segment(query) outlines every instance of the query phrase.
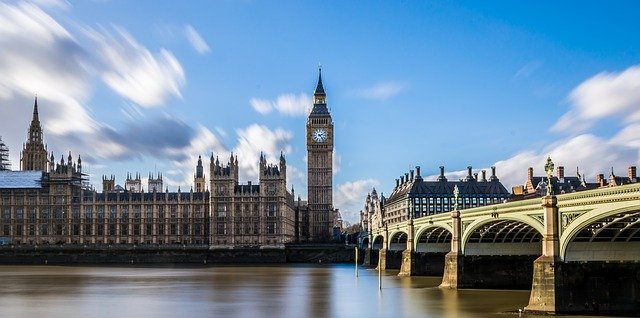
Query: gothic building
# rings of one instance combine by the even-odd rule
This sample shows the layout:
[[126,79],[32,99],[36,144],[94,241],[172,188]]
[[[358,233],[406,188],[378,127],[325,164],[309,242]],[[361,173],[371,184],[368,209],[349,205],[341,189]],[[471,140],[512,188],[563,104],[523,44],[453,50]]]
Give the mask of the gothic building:
[[39,120],[37,96],[34,103],[33,117],[29,129],[26,142],[23,147],[20,160],[21,171],[46,171],[47,165],[47,157],[48,153],[46,147],[43,142],[43,131]]
[[294,191],[286,189],[287,170],[285,156],[281,153],[278,164],[269,164],[262,153],[259,160],[259,184],[239,183],[238,158],[233,153],[225,164],[211,154],[208,190],[201,156],[195,168],[193,186],[189,192],[169,192],[164,186],[162,173],[149,174],[147,188],[143,188],[140,173],[128,173],[123,187],[117,184],[115,176],[102,176],[102,192],[98,193],[87,184],[87,175],[83,173],[81,157],[74,162],[70,154],[56,163],[52,152],[50,158],[43,142],[43,131],[39,119],[37,99],[35,103],[27,141],[24,145],[20,159],[21,171],[0,171],[0,241],[25,244],[209,244],[213,248],[254,247],[259,246],[283,247],[287,243],[297,241],[325,242],[339,234],[342,223],[339,211],[333,207],[333,123],[327,104],[320,73],[314,95],[314,104],[306,123],[308,166],[308,201],[294,200]]
[[259,184],[254,184],[250,181],[246,184],[239,184],[238,179],[238,158],[232,154],[226,164],[221,164],[217,156],[214,162],[212,153],[210,168],[211,210],[211,247],[248,246],[282,246],[286,243],[293,242],[295,238],[294,193],[288,191],[286,185],[286,161],[282,153],[278,165],[268,164],[262,153],[259,160]]
[[332,219],[335,213],[333,206],[333,160],[334,138],[334,125],[326,103],[326,95],[323,85],[320,70],[314,96],[314,105],[308,117],[306,128],[307,160],[308,196],[309,232],[311,241],[328,241],[333,235],[332,230],[334,223]]

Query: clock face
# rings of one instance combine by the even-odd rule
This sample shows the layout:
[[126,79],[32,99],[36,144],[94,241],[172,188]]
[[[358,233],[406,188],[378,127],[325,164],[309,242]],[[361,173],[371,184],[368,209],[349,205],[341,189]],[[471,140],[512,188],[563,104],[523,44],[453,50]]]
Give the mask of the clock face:
[[313,131],[312,136],[313,140],[317,142],[324,142],[327,138],[327,134],[326,130],[321,128],[318,128]]

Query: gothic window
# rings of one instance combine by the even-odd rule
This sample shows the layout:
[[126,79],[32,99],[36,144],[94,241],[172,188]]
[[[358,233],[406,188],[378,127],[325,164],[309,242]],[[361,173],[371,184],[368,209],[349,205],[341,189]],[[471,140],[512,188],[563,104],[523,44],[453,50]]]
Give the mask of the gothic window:
[[85,219],[87,220],[91,220],[93,216],[92,215],[92,207],[90,206],[88,206],[84,208],[85,215]]
[[99,206],[98,209],[97,213],[98,215],[98,219],[104,219],[104,208],[103,206]]
[[109,209],[109,218],[113,220],[117,219],[116,218],[116,206],[110,206]]
[[217,217],[226,217],[227,208],[226,204],[218,204],[217,207]]
[[268,222],[267,225],[267,234],[275,234],[276,232],[276,227],[274,222]]
[[268,207],[267,216],[270,217],[275,217],[277,212],[277,206],[274,204],[269,204]]
[[217,234],[220,235],[226,235],[226,223],[218,223],[217,226]]

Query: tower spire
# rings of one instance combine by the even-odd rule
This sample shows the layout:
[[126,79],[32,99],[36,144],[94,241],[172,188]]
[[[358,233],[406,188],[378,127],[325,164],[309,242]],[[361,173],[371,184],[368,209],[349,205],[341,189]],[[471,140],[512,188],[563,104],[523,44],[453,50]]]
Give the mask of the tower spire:
[[32,121],[37,122],[39,122],[38,104],[37,101],[37,93],[35,96],[34,108],[33,113],[33,117]]
[[314,96],[326,96],[326,94],[323,86],[321,72],[321,65],[319,65],[318,69],[318,73],[319,72],[317,85],[314,94]]

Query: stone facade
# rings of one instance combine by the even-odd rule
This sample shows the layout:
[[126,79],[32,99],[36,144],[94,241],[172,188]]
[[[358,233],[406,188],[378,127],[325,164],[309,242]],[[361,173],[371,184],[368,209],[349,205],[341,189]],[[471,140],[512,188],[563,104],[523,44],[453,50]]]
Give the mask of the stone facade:
[[286,161],[282,153],[278,165],[267,164],[265,157],[261,155],[259,164],[260,172],[260,184],[238,184],[238,159],[232,153],[227,164],[221,164],[217,157],[213,162],[213,154],[210,167],[211,211],[211,247],[256,246],[281,246],[295,240],[295,218],[293,194],[286,189]]

